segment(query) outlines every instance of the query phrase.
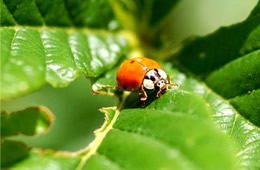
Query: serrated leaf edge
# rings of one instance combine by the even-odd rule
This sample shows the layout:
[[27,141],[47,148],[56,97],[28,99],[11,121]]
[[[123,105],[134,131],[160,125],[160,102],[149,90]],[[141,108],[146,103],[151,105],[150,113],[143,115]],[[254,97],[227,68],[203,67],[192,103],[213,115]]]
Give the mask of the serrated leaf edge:
[[[23,135],[30,136],[36,136],[47,133],[49,131],[50,127],[54,121],[55,120],[55,116],[54,115],[47,107],[43,106],[31,106],[29,107],[28,107],[24,109],[14,112],[13,112],[9,114],[4,111],[1,111],[1,114],[5,114],[7,116],[11,116],[17,114],[19,114],[19,112],[22,112],[29,109],[37,109],[47,115],[48,121],[49,126],[43,131],[39,133],[34,133],[36,134],[30,135],[24,134],[19,132],[11,136],[21,135],[19,134]],[[7,138],[6,136],[5,138]]]
[[97,152],[98,147],[100,146],[103,140],[111,129],[112,129],[112,127],[116,121],[120,113],[120,111],[119,110],[115,110],[115,114],[112,119],[108,126],[107,125],[107,120],[102,126],[102,127],[94,132],[96,136],[96,137],[83,151],[87,152],[82,158],[76,170],[81,170],[88,159]]

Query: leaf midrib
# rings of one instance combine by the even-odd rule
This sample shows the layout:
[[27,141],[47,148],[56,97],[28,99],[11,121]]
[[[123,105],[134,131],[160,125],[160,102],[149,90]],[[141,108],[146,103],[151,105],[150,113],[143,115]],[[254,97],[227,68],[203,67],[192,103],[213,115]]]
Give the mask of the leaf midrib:
[[87,146],[86,151],[90,151],[85,155],[83,156],[77,168],[75,169],[77,170],[81,170],[86,162],[90,157],[96,153],[97,153],[97,150],[101,144],[103,140],[111,129],[113,128],[113,126],[117,119],[120,113],[121,112],[117,109],[115,112],[115,113],[110,123],[106,128],[105,130],[99,133],[96,133],[96,137],[92,143],[91,142],[89,146],[91,146],[92,147],[88,147]]

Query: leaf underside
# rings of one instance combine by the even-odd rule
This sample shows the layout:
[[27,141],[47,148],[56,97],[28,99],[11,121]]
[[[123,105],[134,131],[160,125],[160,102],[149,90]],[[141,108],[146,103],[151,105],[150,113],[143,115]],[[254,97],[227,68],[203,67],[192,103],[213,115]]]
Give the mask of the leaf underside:
[[78,31],[71,33],[61,30],[40,30],[28,28],[22,28],[17,30],[10,28],[0,28],[2,58],[1,59],[1,99],[7,99],[17,97],[37,90],[47,82],[48,83],[55,87],[65,87],[83,72],[88,77],[96,77],[101,75],[107,70],[111,69],[125,54],[127,44],[125,40],[118,35],[110,34],[95,33],[90,34]]
[[43,107],[31,107],[26,109],[9,114],[1,111],[1,167],[9,167],[18,162],[26,158],[30,155],[30,148],[21,142],[6,139],[7,137],[14,136],[19,134],[28,135],[38,135],[46,132],[49,128],[54,119],[52,114],[47,108]]
[[51,1],[41,0],[28,0],[24,1],[14,0],[11,1],[7,0],[1,0],[1,25],[4,26],[22,25],[31,26],[39,26],[46,25],[50,26],[69,27],[78,27],[101,28],[110,28],[111,22],[114,22],[115,17],[111,8],[107,0],[92,1],[70,0],[55,0]]
[[5,137],[12,136],[20,134],[29,135],[35,135],[46,132],[53,121],[53,119],[54,119],[52,114],[47,108],[43,107],[31,107],[24,110],[15,112],[8,114],[4,112],[1,113],[1,137]]

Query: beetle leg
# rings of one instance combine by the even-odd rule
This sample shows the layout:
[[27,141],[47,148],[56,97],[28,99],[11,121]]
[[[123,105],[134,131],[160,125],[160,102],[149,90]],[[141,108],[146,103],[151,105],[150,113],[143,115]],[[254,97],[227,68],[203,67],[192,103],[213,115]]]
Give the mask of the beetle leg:
[[167,90],[168,86],[166,85],[164,86],[158,91],[156,96],[157,98],[161,97],[163,93]]
[[168,85],[167,83],[167,88],[169,88],[173,86],[177,86],[179,85],[175,83],[171,83],[169,75],[167,75]]
[[109,88],[116,89],[117,87],[116,86],[108,85],[101,85],[101,88]]
[[140,97],[140,101],[142,105],[143,109],[145,106],[145,101],[146,101],[148,97],[146,91],[145,92],[144,87],[145,86],[141,85],[140,94],[141,92],[142,97]]

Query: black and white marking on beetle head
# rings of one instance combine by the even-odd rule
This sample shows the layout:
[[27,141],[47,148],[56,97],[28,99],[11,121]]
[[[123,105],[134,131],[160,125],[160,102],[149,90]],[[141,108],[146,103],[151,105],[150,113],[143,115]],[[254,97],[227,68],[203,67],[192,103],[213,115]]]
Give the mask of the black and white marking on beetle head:
[[150,89],[150,90],[154,89],[158,90],[164,86],[166,85],[167,74],[162,70],[160,69],[152,69],[148,71],[145,76],[143,82],[143,84],[146,89]]
[[160,80],[156,83],[154,85],[155,89],[158,90],[162,88],[167,84],[166,80],[162,79]]

